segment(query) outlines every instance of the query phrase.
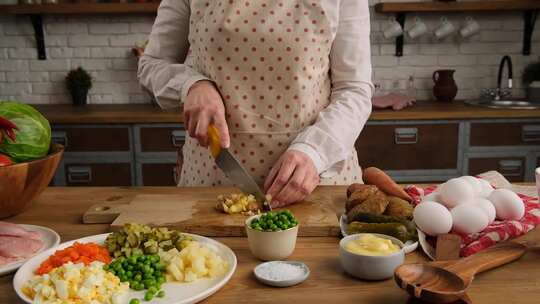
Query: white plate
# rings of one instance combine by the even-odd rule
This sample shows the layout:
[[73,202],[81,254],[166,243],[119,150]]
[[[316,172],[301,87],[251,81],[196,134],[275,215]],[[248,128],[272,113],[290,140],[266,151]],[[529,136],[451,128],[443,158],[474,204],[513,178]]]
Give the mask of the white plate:
[[[347,229],[347,216],[343,213],[340,218],[340,226],[341,232],[344,237],[348,236]],[[408,241],[406,242],[405,243],[404,252],[407,254],[412,252],[416,250],[418,246],[418,242]]]
[[[38,232],[43,242],[43,245],[41,249],[33,255],[34,256],[44,251],[57,246],[60,242],[60,236],[54,231],[48,228],[40,226],[23,224],[21,226],[30,231]],[[0,276],[11,273],[17,269],[32,257],[32,256],[27,258],[12,262],[0,267]]]
[[[235,271],[237,264],[237,260],[233,251],[228,247],[223,244],[211,239],[202,236],[185,233],[202,244],[213,250],[229,264],[229,269],[224,275],[211,279],[201,279],[191,283],[184,283],[174,282],[162,284],[166,294],[164,298],[156,298],[150,302],[140,301],[144,303],[160,304],[183,304],[196,303],[208,297],[217,291],[227,283]],[[104,244],[106,238],[109,234],[105,234],[95,235],[64,243],[57,247],[48,250],[32,258],[18,270],[13,280],[13,285],[16,292],[21,299],[27,303],[33,302],[21,291],[22,286],[30,279],[34,276],[34,272],[42,262],[57,250],[70,246],[76,241],[82,243],[93,242],[97,244]],[[138,291],[130,290],[127,299],[137,298],[141,300],[144,296],[144,291]]]
[[419,242],[421,247],[426,255],[432,260],[435,260],[435,254],[436,256],[435,248],[428,243],[426,239],[426,234],[424,233],[419,229],[418,230]]
[[[309,277],[310,271],[307,265],[301,262],[291,261],[271,261],[259,264],[258,266],[254,268],[254,273],[257,279],[264,284],[276,287],[288,287],[296,285],[303,282]],[[282,280],[273,280],[264,276],[261,269],[265,265],[273,265],[279,263],[290,264],[301,268],[303,272],[300,276],[293,278]]]

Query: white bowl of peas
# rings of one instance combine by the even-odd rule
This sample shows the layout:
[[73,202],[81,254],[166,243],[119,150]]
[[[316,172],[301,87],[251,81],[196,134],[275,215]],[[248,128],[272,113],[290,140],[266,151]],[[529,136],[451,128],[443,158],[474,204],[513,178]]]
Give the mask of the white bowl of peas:
[[246,231],[251,252],[256,257],[264,261],[277,260],[283,260],[289,257],[294,252],[298,231],[299,223],[292,213],[288,210],[282,210],[278,211],[274,211],[252,216],[246,220]]

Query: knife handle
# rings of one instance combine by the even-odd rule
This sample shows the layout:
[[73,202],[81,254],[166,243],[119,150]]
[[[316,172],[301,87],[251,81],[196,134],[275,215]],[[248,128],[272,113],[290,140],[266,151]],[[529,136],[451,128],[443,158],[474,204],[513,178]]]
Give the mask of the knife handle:
[[216,128],[214,124],[210,124],[208,127],[208,132],[207,130],[210,153],[215,158],[213,159],[217,158],[221,151],[221,147],[219,133],[218,129]]

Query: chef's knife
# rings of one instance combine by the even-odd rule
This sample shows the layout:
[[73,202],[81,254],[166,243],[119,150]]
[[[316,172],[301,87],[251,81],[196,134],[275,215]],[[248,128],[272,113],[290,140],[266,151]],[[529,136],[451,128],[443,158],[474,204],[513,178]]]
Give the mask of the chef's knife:
[[244,193],[254,195],[259,205],[259,209],[263,211],[271,211],[271,208],[264,195],[257,184],[245,169],[231,153],[229,150],[221,147],[218,130],[212,123],[208,128],[208,136],[210,152],[214,158],[217,165],[233,183],[237,185]]

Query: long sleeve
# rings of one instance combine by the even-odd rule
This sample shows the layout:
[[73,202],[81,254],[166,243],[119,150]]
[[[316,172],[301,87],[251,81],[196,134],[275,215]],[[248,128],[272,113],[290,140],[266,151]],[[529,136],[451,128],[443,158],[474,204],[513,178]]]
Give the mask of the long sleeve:
[[309,155],[314,162],[320,174],[327,177],[337,174],[345,161],[354,152],[354,144],[371,113],[371,100],[373,89],[371,81],[370,26],[368,0],[341,0],[338,17],[339,21],[330,56],[332,89],[330,105],[320,113],[315,123],[297,136],[289,148],[304,152]]
[[189,50],[189,44],[188,39],[189,31],[190,9],[189,0],[163,0],[159,6],[158,13],[149,38],[149,42],[142,57],[139,61],[138,76],[140,83],[154,94],[159,105],[163,108],[171,108],[180,106],[181,101],[185,100],[188,91],[192,84],[207,77],[191,68],[188,63],[183,63]]

